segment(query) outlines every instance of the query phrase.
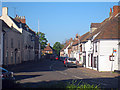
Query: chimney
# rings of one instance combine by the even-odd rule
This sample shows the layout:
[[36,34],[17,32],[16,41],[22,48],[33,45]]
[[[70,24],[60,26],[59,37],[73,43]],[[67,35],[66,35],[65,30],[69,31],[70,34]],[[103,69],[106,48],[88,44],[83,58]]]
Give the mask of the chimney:
[[110,8],[110,12],[109,15],[111,18],[112,14],[112,8]]
[[23,15],[20,19],[20,20],[22,23],[26,23],[25,15],[24,17]]
[[120,14],[120,6],[113,6],[113,16],[116,16],[119,12]]
[[76,35],[76,38],[78,38],[78,32]]
[[48,43],[48,46],[50,46],[50,43]]
[[68,41],[66,39],[66,45]]
[[2,10],[2,16],[7,15],[8,15],[8,8],[7,7],[3,7]]
[[71,41],[74,39],[70,38],[70,42]]

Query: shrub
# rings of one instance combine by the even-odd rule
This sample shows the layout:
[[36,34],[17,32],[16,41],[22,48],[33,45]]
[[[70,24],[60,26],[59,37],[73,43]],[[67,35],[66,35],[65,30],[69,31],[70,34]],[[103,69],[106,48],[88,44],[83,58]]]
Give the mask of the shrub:
[[81,81],[77,84],[76,85],[77,80],[73,80],[72,83],[68,82],[66,88],[71,90],[72,89],[80,90],[78,89],[82,90],[86,90],[84,89],[91,90],[99,90],[100,89],[99,85],[92,85],[82,82],[84,83],[80,83],[83,81]]

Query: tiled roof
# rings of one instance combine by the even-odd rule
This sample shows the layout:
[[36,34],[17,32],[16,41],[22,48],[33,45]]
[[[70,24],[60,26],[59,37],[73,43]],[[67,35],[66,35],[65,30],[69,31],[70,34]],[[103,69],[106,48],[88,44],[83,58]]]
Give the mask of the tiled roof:
[[97,28],[102,24],[100,23],[91,23],[91,29],[93,27]]
[[120,17],[116,16],[118,17],[115,17],[106,22],[103,26],[102,24],[102,27],[101,27],[97,30],[101,31],[94,40],[99,39],[120,39]]
[[14,20],[13,18],[9,16],[18,27],[20,28],[20,22],[22,24],[22,28],[27,31],[27,27],[29,30],[29,32],[33,34],[34,36],[35,34],[35,32],[31,29],[29,27],[26,23],[22,23],[20,20],[15,18]]
[[79,41],[78,40],[74,40],[72,44],[72,46],[78,45]]
[[54,51],[52,47],[50,46],[46,46],[46,48],[44,48],[44,51]]
[[80,42],[86,42],[90,33],[88,32],[84,34],[80,37]]

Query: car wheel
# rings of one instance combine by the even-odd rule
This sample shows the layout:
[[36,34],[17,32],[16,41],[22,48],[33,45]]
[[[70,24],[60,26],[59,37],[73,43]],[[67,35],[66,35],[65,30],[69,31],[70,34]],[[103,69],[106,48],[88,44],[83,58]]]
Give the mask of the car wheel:
[[67,64],[66,67],[68,67]]

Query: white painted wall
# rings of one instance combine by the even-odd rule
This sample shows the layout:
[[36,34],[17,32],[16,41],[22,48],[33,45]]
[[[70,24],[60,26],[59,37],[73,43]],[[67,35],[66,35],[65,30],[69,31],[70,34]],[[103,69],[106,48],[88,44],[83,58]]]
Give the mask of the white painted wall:
[[91,41],[89,39],[88,42],[85,43],[85,47],[86,55],[86,67],[88,68],[89,67],[88,64],[88,55],[91,51],[93,49],[89,49],[92,48]]
[[64,57],[68,56],[68,49],[70,45],[70,43],[66,48],[65,50],[64,48],[64,54],[65,52]]
[[114,61],[110,61],[109,59],[109,55],[112,55],[113,49],[113,48],[117,50],[117,52],[118,52],[118,40],[100,40],[100,45],[99,49],[100,47],[99,51],[100,49],[99,54],[99,71],[111,71],[112,64],[113,62],[113,66],[112,71],[117,70],[118,70],[118,53],[116,53],[114,53],[115,57],[115,60]]
[[22,28],[19,28],[11,19],[8,15],[8,8],[7,7],[3,7],[2,10],[2,17],[1,15],[0,19],[4,20],[4,21],[10,28],[12,26],[17,30],[22,33]]

